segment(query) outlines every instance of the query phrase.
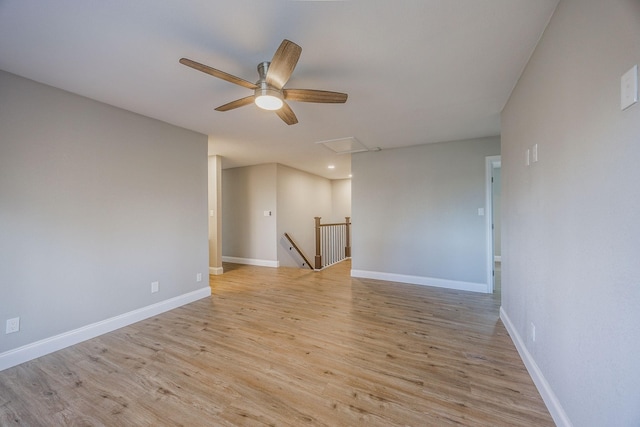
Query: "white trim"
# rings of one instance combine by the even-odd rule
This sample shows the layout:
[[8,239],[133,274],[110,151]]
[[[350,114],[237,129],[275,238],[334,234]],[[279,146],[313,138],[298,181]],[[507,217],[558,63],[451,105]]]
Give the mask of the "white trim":
[[225,256],[222,256],[222,261],[225,262],[240,264],[259,266],[278,268],[279,266],[279,261],[265,260],[245,258]]
[[495,257],[494,255],[494,262],[501,262],[501,257],[500,255],[496,255]]
[[496,168],[501,167],[501,156],[487,156],[485,159],[485,222],[486,244],[486,257],[487,293],[493,293],[494,289],[494,245],[493,238],[494,234],[493,229],[493,209],[492,196],[493,188],[492,183],[493,169]]
[[206,287],[126,313],[85,326],[4,352],[0,354],[0,371],[62,349],[137,322],[209,296],[211,295],[211,287]]
[[223,267],[209,267],[209,274],[212,275],[219,275],[223,274]]
[[313,268],[313,271],[321,271],[325,269],[340,263],[347,260],[351,259],[351,257],[346,257],[342,259],[331,264],[326,265],[318,269]]
[[504,309],[500,307],[500,318],[505,326],[517,350],[547,407],[554,421],[558,427],[572,427],[573,425],[570,420],[548,382],[532,356],[527,349],[524,343]]
[[487,284],[483,283],[467,282],[419,276],[415,276],[391,273],[378,272],[361,270],[351,270],[351,277],[363,278],[405,283],[428,286],[459,290],[485,293],[489,293]]

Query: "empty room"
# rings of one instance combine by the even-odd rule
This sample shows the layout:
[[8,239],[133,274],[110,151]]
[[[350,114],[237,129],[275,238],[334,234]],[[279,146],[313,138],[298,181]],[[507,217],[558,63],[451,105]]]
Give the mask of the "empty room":
[[640,2],[636,0],[406,0],[349,0],[77,1],[0,0],[0,426],[301,426],[640,426],[640,220],[640,113],[638,84],[640,57]]

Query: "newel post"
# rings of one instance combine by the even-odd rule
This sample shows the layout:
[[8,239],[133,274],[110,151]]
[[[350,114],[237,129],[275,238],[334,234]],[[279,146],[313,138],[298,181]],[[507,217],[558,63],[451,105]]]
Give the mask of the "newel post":
[[350,217],[345,217],[346,229],[346,236],[345,257],[350,259],[351,255],[350,236],[350,227],[351,223],[350,221]]
[[315,263],[315,269],[320,270],[322,266],[321,243],[321,238],[320,223],[321,217],[314,217],[315,221],[315,244],[316,248]]

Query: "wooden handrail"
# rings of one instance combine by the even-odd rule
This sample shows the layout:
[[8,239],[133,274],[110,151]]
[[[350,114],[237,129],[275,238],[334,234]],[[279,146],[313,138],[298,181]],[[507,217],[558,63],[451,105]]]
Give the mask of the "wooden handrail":
[[303,252],[298,246],[293,239],[289,234],[285,232],[284,235],[291,244],[293,248],[297,249],[296,250],[303,259],[309,268],[313,270],[314,268],[307,258]]

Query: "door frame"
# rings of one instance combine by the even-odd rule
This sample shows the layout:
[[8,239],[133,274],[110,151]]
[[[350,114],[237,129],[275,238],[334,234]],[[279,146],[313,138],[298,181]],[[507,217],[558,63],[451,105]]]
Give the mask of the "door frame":
[[493,186],[492,184],[493,170],[501,167],[501,156],[487,156],[485,159],[485,221],[486,243],[486,261],[487,293],[494,293],[494,270],[495,266],[494,253],[493,213]]

